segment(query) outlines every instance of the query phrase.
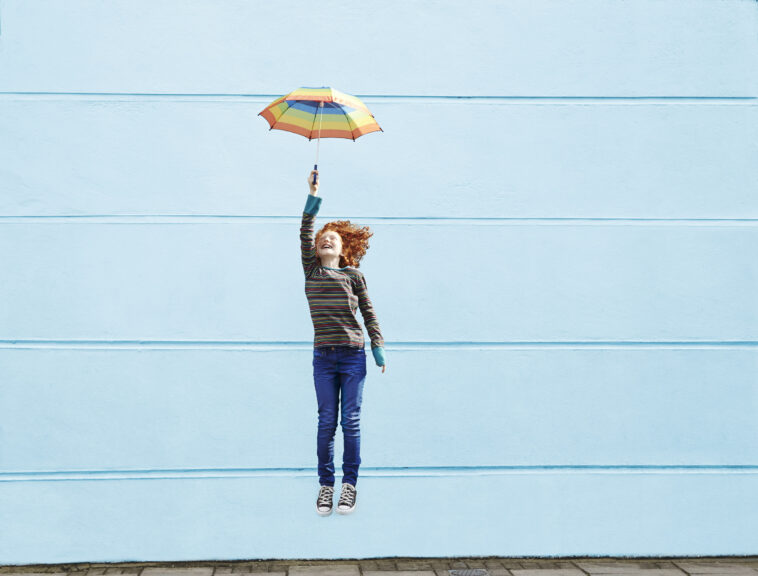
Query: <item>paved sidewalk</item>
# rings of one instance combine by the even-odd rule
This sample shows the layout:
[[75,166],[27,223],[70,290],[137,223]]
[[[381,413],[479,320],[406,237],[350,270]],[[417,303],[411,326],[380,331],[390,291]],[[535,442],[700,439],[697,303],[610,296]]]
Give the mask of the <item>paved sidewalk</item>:
[[499,557],[473,558],[383,558],[333,561],[325,560],[279,560],[257,561],[92,563],[9,566],[0,566],[0,575],[23,574],[27,576],[38,574],[66,576],[98,576],[116,574],[143,576],[219,576],[223,575],[261,573],[283,576],[412,576],[729,576],[758,576],[758,556],[729,557],[665,558],[503,558]]

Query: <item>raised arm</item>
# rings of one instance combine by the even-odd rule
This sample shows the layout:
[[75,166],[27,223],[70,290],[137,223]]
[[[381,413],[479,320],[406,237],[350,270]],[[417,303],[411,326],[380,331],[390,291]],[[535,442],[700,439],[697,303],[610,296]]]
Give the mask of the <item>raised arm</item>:
[[322,199],[316,195],[318,188],[318,176],[316,185],[312,185],[312,178],[314,171],[312,171],[308,179],[310,190],[302,216],[300,232],[301,250],[301,258],[304,271],[306,278],[310,276],[318,264],[317,260],[316,251],[313,238],[315,217],[319,210]]

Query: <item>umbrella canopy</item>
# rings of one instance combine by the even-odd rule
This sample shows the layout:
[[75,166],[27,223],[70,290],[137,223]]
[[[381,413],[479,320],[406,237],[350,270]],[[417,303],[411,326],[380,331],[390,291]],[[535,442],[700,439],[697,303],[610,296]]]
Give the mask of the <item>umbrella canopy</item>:
[[328,87],[314,88],[303,87],[275,100],[259,113],[269,124],[271,129],[277,129],[292,132],[306,137],[310,140],[314,138],[341,138],[355,140],[362,135],[382,130],[365,104],[358,98]]

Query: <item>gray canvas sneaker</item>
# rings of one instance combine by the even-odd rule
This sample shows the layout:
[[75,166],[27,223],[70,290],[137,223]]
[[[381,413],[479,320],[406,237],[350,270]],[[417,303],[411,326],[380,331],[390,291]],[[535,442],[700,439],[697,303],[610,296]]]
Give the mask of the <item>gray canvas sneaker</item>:
[[319,492],[316,505],[317,513],[322,516],[330,515],[332,511],[334,490],[332,486],[321,486]]
[[348,483],[343,483],[340,497],[337,508],[337,512],[341,514],[348,514],[354,511],[356,506],[357,492],[356,488],[352,485]]

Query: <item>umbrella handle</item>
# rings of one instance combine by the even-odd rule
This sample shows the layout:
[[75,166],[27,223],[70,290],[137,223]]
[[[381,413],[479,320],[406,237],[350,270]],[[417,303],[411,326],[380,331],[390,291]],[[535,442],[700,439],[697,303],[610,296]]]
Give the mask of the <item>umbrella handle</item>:
[[[312,184],[316,185],[317,174],[314,174]],[[317,164],[314,164],[314,171],[317,171]]]

